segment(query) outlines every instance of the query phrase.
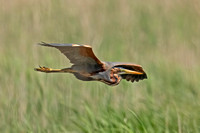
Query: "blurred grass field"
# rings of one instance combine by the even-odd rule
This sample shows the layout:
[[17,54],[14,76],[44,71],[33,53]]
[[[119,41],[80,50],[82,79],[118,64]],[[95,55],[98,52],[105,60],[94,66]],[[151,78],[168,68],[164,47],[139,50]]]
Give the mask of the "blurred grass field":
[[[45,0],[18,0],[14,1],[8,0],[0,0],[0,94],[0,132],[38,133],[49,132],[56,133],[60,132],[79,133],[143,133],[200,133],[200,81],[200,63],[198,58],[200,57],[200,1],[196,0],[166,0],[162,1],[156,0],[143,1],[135,0],[116,0],[102,1],[84,0],[86,1],[76,0],[72,1],[68,0],[63,1]],[[130,82],[123,81],[117,86],[111,87],[99,82],[85,82],[77,80],[74,76],[67,74],[47,74],[35,72],[33,68],[39,65],[55,68],[62,68],[70,65],[69,61],[55,49],[40,47],[35,44],[41,41],[48,42],[88,44],[92,46],[95,53],[101,60],[108,61],[116,61],[131,62],[142,65],[148,74],[148,79],[134,84]]]

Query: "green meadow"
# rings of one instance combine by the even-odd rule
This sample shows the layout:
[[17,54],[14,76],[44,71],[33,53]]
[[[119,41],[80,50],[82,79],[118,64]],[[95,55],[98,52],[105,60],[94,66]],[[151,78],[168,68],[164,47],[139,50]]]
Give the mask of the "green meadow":
[[[5,133],[121,133],[200,133],[200,127],[200,41],[200,1],[196,0],[150,0],[146,1],[136,0],[108,0],[101,1],[87,0],[83,1],[79,0],[17,0],[13,1],[9,0],[0,0],[0,132]],[[78,80],[71,74],[47,74],[34,71],[34,68],[39,65],[54,68],[62,68],[70,66],[69,60],[57,50],[53,48],[43,47],[36,45],[42,41],[46,42],[87,44],[92,46],[95,54],[103,61],[124,62],[129,62],[142,65],[148,76],[148,79],[133,84],[124,80],[117,86],[111,87],[100,82],[86,82]]]

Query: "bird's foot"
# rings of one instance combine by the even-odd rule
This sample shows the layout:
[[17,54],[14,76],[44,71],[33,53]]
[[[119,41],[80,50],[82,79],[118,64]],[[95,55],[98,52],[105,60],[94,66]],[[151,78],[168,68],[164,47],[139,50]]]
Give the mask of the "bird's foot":
[[39,66],[39,68],[36,68],[34,69],[35,71],[46,72],[46,73],[51,72],[51,68],[43,67]]

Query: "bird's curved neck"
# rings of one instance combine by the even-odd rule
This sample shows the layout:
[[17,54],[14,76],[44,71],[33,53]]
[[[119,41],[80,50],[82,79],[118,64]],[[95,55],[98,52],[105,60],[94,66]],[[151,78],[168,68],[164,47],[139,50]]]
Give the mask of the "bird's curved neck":
[[100,80],[103,82],[109,85],[114,85],[112,86],[117,85],[120,83],[120,82],[122,78],[119,74],[118,76],[118,72],[119,70],[115,68],[114,68],[110,69],[110,70],[107,74],[108,78],[107,76],[107,80],[103,79],[105,80]]

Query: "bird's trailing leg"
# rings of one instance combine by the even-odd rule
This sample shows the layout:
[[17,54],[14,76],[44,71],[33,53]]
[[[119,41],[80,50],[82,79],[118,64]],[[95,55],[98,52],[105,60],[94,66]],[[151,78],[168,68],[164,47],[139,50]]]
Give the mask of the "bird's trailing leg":
[[70,73],[74,72],[71,68],[57,69],[55,69],[44,67],[39,66],[39,68],[36,68],[33,70],[47,73],[54,73],[59,72],[68,73],[66,72]]

